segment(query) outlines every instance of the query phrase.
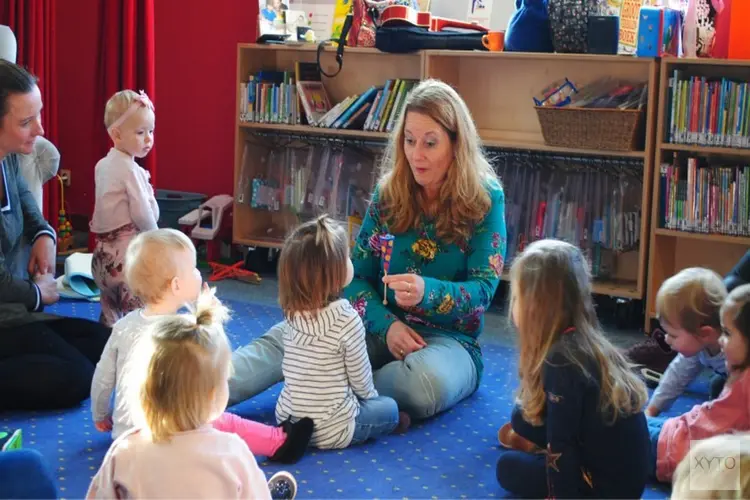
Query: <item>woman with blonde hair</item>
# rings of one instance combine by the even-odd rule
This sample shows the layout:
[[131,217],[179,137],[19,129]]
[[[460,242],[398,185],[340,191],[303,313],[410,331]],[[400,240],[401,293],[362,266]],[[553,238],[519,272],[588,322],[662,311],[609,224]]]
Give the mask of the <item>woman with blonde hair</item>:
[[[355,280],[343,291],[365,323],[368,352],[378,393],[395,399],[399,407],[415,418],[428,418],[453,406],[476,391],[482,374],[482,357],[478,340],[483,328],[484,313],[492,301],[503,267],[506,244],[504,193],[497,176],[483,154],[474,122],[464,101],[452,87],[435,79],[420,82],[411,92],[393,133],[382,166],[383,170],[352,251]],[[230,382],[230,401],[237,402],[250,397],[281,380],[282,332],[278,325],[262,337],[234,354],[235,375]],[[392,236],[392,250],[386,275],[379,249],[384,236]]]

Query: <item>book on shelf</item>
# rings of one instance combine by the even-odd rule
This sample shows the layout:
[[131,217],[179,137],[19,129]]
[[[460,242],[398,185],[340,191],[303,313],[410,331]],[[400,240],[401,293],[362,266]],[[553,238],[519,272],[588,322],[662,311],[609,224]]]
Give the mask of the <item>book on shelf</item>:
[[263,235],[277,235],[282,238],[290,228],[302,221],[309,220],[324,213],[340,221],[355,232],[358,223],[363,217],[368,205],[370,193],[375,182],[375,156],[347,147],[340,148],[319,144],[313,144],[300,148],[276,148],[271,145],[263,146],[247,143],[242,159],[243,164],[240,172],[236,200],[253,209],[266,212],[291,214],[296,217],[271,218],[281,226],[269,228]]
[[388,80],[381,86],[374,85],[361,93],[348,96],[336,104],[332,104],[316,63],[296,62],[294,72],[282,71],[261,71],[248,77],[248,81],[240,83],[240,121],[245,122],[291,124],[305,124],[316,127],[384,132],[391,132],[405,106],[407,95],[418,81],[409,79],[398,79]]
[[727,78],[708,78],[704,76],[685,76],[681,70],[675,70],[669,80],[666,114],[666,140],[670,143],[721,147],[750,148],[750,131],[748,127],[750,119],[750,94],[747,81],[740,81]]
[[750,165],[717,165],[698,158],[679,159],[676,154],[673,163],[664,163],[660,165],[659,190],[659,227],[676,230],[703,233],[712,233],[736,236],[750,236]]
[[592,275],[601,278],[611,275],[617,254],[637,249],[640,241],[641,227],[641,204],[642,182],[635,176],[612,174],[603,170],[581,168],[577,171],[560,171],[545,163],[521,161],[501,162],[496,169],[504,184],[515,188],[506,196],[506,215],[507,239],[506,262],[510,262],[530,243],[538,239],[551,238],[563,240],[580,247],[587,256],[591,265]]
[[248,76],[248,82],[240,82],[240,104],[239,109],[240,121],[244,122],[294,124],[298,123],[298,112],[297,93],[294,77],[291,72],[283,71],[269,71],[265,70]]

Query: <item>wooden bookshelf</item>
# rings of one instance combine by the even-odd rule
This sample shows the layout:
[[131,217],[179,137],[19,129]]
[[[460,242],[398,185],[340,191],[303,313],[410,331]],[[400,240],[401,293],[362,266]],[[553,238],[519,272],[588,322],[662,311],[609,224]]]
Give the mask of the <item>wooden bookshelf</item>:
[[[654,149],[653,137],[656,124],[655,104],[658,85],[658,63],[652,59],[614,56],[455,51],[432,50],[408,54],[391,54],[372,49],[346,48],[343,69],[337,77],[323,80],[329,95],[334,103],[352,94],[363,92],[373,85],[381,85],[387,79],[415,79],[438,78],[454,86],[465,100],[473,116],[484,145],[490,147],[581,156],[601,156],[641,160],[643,164],[642,217],[639,249],[618,255],[614,273],[609,278],[596,281],[595,293],[631,298],[644,298],[646,288],[647,244],[649,240]],[[648,83],[648,111],[646,121],[645,146],[642,150],[623,152],[559,147],[545,145],[531,97],[553,81],[567,77],[583,85],[606,76]],[[237,56],[237,82],[246,81],[248,75],[262,69],[293,70],[295,61],[315,61],[315,47],[239,44]],[[267,229],[295,223],[288,214],[251,209],[247,204],[235,203],[234,222],[234,242],[243,245],[279,248],[282,243],[278,233]],[[247,137],[257,131],[358,139],[386,142],[388,133],[265,123],[244,123],[236,116],[235,190],[243,171],[243,157]],[[327,70],[335,68],[334,51],[328,48],[320,62]],[[240,103],[240,93],[237,89],[237,110]]]
[[661,197],[659,164],[670,163],[676,153],[682,158],[679,165],[685,165],[685,159],[689,156],[712,160],[723,160],[732,165],[747,162],[750,157],[750,149],[672,143],[668,142],[670,118],[666,115],[670,105],[669,89],[670,81],[675,69],[682,71],[684,78],[692,76],[715,78],[727,77],[750,81],[750,61],[715,59],[686,59],[664,58],[660,64],[657,127],[653,180],[651,233],[649,249],[648,277],[645,330],[650,331],[655,317],[655,299],[659,288],[666,279],[683,269],[695,266],[710,268],[722,275],[726,274],[750,248],[750,237],[713,233],[688,232],[660,227],[661,214],[659,213]]

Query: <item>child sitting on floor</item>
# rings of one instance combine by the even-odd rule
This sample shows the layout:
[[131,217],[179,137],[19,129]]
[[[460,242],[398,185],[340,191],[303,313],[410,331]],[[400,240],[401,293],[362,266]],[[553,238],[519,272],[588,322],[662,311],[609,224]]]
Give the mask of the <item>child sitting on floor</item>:
[[231,369],[231,348],[222,327],[229,313],[209,290],[200,297],[194,314],[159,316],[152,324],[152,335],[143,339],[132,362],[146,364],[132,369],[130,375],[133,382],[137,380],[140,408],[135,420],[144,422],[120,436],[111,446],[89,488],[86,498],[294,498],[297,484],[289,473],[276,474],[268,484],[252,453],[238,436],[217,430],[210,423],[224,414],[228,398],[228,380]]
[[298,226],[287,239],[281,252],[278,267],[280,305],[285,317],[283,338],[284,356],[282,365],[284,384],[276,406],[277,421],[293,418],[310,417],[315,421],[315,428],[311,441],[311,445],[324,449],[340,449],[399,429],[404,431],[409,425],[409,416],[399,412],[396,402],[391,398],[379,395],[375,388],[365,340],[365,329],[360,317],[348,300],[340,298],[341,291],[353,279],[353,266],[349,256],[348,236],[345,230],[325,216]]
[[650,471],[659,481],[670,482],[676,467],[689,454],[691,442],[727,433],[750,431],[750,371],[746,369],[750,364],[750,285],[742,285],[731,292],[721,307],[720,314],[722,329],[720,344],[725,356],[729,377],[723,391],[717,399],[695,406],[688,412],[677,417],[669,418],[657,417],[647,419],[651,438],[651,450]]
[[675,471],[671,498],[682,500],[724,499],[729,500],[750,498],[750,434],[735,434],[716,436],[693,444],[689,455],[682,460]]
[[670,363],[653,394],[646,410],[647,416],[658,416],[662,411],[667,410],[686,388],[706,367],[714,370],[709,398],[714,399],[720,394],[727,376],[724,356],[719,345],[721,330],[719,312],[722,304],[727,295],[726,288],[720,276],[711,270],[700,268],[687,268],[668,279],[661,285],[656,298],[656,313],[664,333],[664,340],[678,354]]
[[633,371],[624,357],[604,336],[593,304],[589,266],[580,249],[566,242],[555,240],[539,240],[529,245],[515,260],[510,270],[511,286],[510,308],[512,321],[518,331],[520,392],[509,424],[501,430],[501,442],[504,446],[497,464],[497,478],[503,488],[514,495],[526,498],[641,498],[647,480],[648,430],[642,409],[647,399],[646,387]]
[[[103,432],[112,430],[114,440],[133,427],[131,411],[132,361],[136,344],[146,335],[153,322],[163,315],[175,314],[185,305],[195,302],[201,290],[202,277],[196,266],[196,253],[194,245],[186,235],[173,229],[158,229],[139,234],[127,248],[125,275],[129,288],[146,303],[144,308],[133,311],[116,323],[96,368],[92,384],[92,410],[96,428]],[[313,422],[309,419],[302,419],[297,422],[283,421],[280,427],[272,427],[241,418],[230,413],[223,413],[213,424],[217,429],[238,434],[248,445],[253,454],[267,456],[272,460],[284,463],[294,463],[304,454],[313,430]],[[115,389],[114,413],[110,411],[110,399]]]

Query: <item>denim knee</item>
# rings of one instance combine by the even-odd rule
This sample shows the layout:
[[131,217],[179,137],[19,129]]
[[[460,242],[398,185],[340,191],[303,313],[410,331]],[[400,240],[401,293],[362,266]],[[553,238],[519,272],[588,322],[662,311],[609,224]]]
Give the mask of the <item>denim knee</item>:
[[404,378],[399,384],[402,393],[401,397],[397,399],[399,407],[417,419],[425,419],[434,416],[445,408],[447,399],[446,388],[442,380],[442,378],[431,372],[412,372],[410,376]]

